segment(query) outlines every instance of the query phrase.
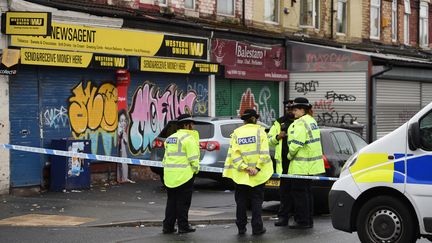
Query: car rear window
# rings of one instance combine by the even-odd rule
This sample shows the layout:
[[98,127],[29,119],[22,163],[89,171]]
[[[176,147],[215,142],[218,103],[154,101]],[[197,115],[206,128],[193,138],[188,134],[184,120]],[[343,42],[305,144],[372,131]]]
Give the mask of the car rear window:
[[231,124],[221,125],[221,133],[224,138],[230,138],[230,136],[235,129],[243,125],[243,123],[235,123]]
[[[202,122],[197,122],[195,125],[194,129],[198,131],[200,139],[204,139],[211,138],[214,136],[214,125],[210,123]],[[158,137],[165,138],[169,137],[171,135],[177,131],[177,126],[175,122],[170,121],[164,128],[161,132]]]

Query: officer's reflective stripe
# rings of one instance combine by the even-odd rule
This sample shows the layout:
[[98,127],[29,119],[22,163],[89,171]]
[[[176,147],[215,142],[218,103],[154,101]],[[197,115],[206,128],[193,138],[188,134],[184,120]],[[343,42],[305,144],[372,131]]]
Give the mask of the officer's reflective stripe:
[[185,168],[189,166],[190,165],[184,164],[164,164],[164,167],[169,168]]
[[232,160],[233,164],[234,163],[241,161],[243,159],[240,157],[237,158]]
[[313,139],[312,131],[308,124],[307,124],[305,120],[301,119],[300,120],[304,125],[307,130],[308,135],[311,140]]
[[170,152],[172,153],[167,153],[168,156],[186,156],[186,153],[182,152]]
[[198,171],[198,167],[196,166],[192,166],[192,169],[196,171],[197,169]]
[[261,161],[264,163],[272,162],[271,161],[271,159],[269,158],[267,158]]
[[224,166],[224,169],[234,169],[234,166],[232,165],[227,165],[229,166]]
[[301,142],[297,140],[292,140],[288,142],[290,143],[289,144],[293,143],[299,145],[304,146],[305,143]]
[[251,167],[256,167],[257,165],[257,163],[249,163],[248,165]]
[[281,162],[281,161],[276,159],[276,164],[280,164]]
[[317,142],[320,142],[320,138],[316,138],[305,142],[305,144],[309,144]]
[[187,159],[189,160],[197,160],[199,158],[196,154],[196,156],[192,156]]
[[257,144],[257,149],[256,150],[259,154],[260,150],[260,146],[261,148],[260,144],[261,142],[260,141],[261,133],[261,129],[258,129],[257,136],[257,141],[258,139]]
[[322,156],[319,156],[315,157],[308,158],[302,157],[296,157],[292,160],[303,161],[313,161],[317,160],[322,159]]

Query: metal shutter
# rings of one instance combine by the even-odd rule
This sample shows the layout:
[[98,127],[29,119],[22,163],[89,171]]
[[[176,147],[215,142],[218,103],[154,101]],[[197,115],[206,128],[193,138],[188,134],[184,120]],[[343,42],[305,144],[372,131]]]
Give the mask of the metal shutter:
[[353,124],[359,123],[358,127],[365,126],[362,130],[362,135],[365,135],[367,121],[366,82],[367,80],[365,72],[315,72],[311,73],[290,73],[289,94],[290,99],[297,97],[306,97],[314,106],[314,117],[320,125],[338,126],[347,127]]
[[399,81],[379,79],[378,78],[376,86],[376,130],[377,139],[387,134],[400,126],[410,119],[415,113],[419,111],[421,102],[420,99],[420,82],[406,81]]
[[421,107],[423,107],[427,105],[431,102],[432,102],[432,83],[422,83],[421,86]]

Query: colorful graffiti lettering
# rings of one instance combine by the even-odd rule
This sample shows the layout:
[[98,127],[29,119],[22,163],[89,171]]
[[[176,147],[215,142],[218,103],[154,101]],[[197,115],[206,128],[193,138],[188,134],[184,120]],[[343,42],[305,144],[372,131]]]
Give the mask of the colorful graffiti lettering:
[[68,126],[69,118],[67,112],[68,112],[66,108],[62,106],[58,109],[56,108],[46,109],[43,115],[44,120],[44,124],[49,127],[57,129],[59,128]]
[[273,124],[272,123],[276,118],[276,114],[275,110],[271,107],[270,103],[271,93],[269,88],[265,87],[261,89],[259,96],[259,104],[260,110],[259,108],[260,120],[264,123],[269,125]]
[[115,132],[118,124],[117,105],[117,89],[112,83],[103,83],[99,88],[92,86],[91,81],[88,81],[85,89],[82,81],[72,90],[73,95],[69,99],[70,104],[68,113],[72,130],[72,133],[75,138],[88,138],[92,140],[92,153],[96,153],[98,144],[99,136],[100,134],[102,137],[102,143],[106,154],[111,155],[112,146],[116,143],[116,140]]
[[206,86],[202,84],[197,83],[193,83],[193,85],[188,85],[187,89],[188,93],[190,91],[195,91],[197,98],[194,105],[193,109],[193,113],[195,114],[199,114],[203,115],[207,114],[208,110],[208,90]]
[[129,112],[129,114],[131,121],[128,134],[129,138],[129,147],[131,152],[136,155],[140,153],[144,153],[149,150],[152,143],[155,137],[169,121],[175,119],[178,115],[186,113],[191,113],[197,98],[195,91],[189,91],[185,94],[173,84],[169,85],[162,94],[160,89],[154,85],[147,82],[144,85],[138,88],[135,93],[132,102],[132,106]]
[[254,109],[258,111],[259,105],[256,103],[254,95],[249,87],[244,93],[243,93],[241,98],[239,110],[237,110],[237,116],[241,116],[247,108],[248,109]]

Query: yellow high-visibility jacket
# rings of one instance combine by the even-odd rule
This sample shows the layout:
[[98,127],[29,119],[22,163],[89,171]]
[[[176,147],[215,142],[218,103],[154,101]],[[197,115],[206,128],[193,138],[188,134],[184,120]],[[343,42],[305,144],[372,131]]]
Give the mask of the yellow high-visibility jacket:
[[275,173],[280,174],[282,174],[283,170],[282,161],[282,143],[283,145],[282,139],[278,140],[276,137],[281,131],[282,124],[286,123],[286,125],[287,125],[293,122],[291,121],[286,121],[281,124],[281,123],[278,118],[273,124],[269,131],[268,135],[269,145],[275,147],[275,153],[274,158],[276,162]]
[[191,179],[193,175],[199,173],[199,161],[200,157],[199,136],[198,132],[194,130],[179,129],[177,132],[168,137],[164,143],[165,149],[164,157],[162,162],[164,169],[164,182],[167,187],[172,188],[178,187]]
[[322,156],[322,151],[319,128],[315,120],[312,116],[306,114],[293,122],[288,129],[288,143],[289,149],[288,158],[290,162],[288,173],[290,174],[305,175],[317,175],[325,172],[324,163]]
[[[271,159],[269,153],[269,144],[266,132],[262,126],[255,124],[246,124],[236,129],[231,135],[231,140],[230,145],[224,166],[223,177],[230,178],[237,184],[247,185],[253,187],[265,183],[270,178],[273,173],[273,168]],[[248,168],[256,168],[260,171],[255,175],[251,177],[245,169]]]

